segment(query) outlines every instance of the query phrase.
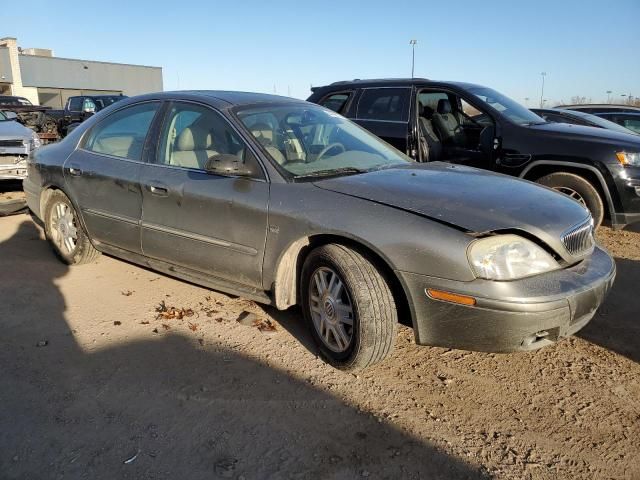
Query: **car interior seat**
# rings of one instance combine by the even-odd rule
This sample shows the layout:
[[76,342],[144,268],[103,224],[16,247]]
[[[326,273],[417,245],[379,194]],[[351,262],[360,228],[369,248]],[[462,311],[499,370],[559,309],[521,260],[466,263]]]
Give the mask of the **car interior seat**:
[[274,144],[274,139],[275,135],[273,129],[266,123],[257,123],[250,127],[250,130],[253,135],[262,146],[277,163],[282,165],[287,161],[284,155]]
[[466,146],[466,140],[458,118],[452,111],[451,102],[447,99],[439,99],[437,106],[437,111],[433,115],[433,123],[438,134],[442,142],[447,145],[462,146]]
[[174,150],[170,155],[170,159],[169,164],[189,168],[204,169],[209,158],[220,153],[213,149],[214,142],[212,133],[203,128],[192,124],[191,126],[184,128],[182,132],[178,135]]
[[421,136],[421,145],[424,161],[436,161],[442,158],[442,145],[434,130],[432,122],[434,112],[432,108],[421,103],[419,105],[419,124]]

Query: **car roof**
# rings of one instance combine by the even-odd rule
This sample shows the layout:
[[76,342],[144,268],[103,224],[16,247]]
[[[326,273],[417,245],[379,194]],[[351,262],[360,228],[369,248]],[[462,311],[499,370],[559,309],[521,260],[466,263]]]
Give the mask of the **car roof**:
[[560,105],[556,108],[571,109],[576,109],[599,108],[609,108],[613,111],[618,110],[625,110],[631,112],[640,112],[640,107],[630,105],[614,104],[568,104],[566,105]]
[[176,91],[164,92],[160,95],[172,98],[178,98],[200,96],[223,101],[233,105],[243,105],[259,103],[281,103],[285,102],[298,103],[305,101],[297,99],[271,94],[247,92],[235,91],[209,90],[189,90],[187,91]]
[[412,78],[397,78],[375,79],[362,79],[346,80],[334,82],[328,85],[313,87],[310,89],[314,92],[322,89],[335,90],[341,87],[357,86],[358,87],[389,86],[410,86],[426,84],[451,85],[457,86],[464,89],[481,87],[479,88],[485,88],[481,85],[466,82],[450,81],[441,81],[418,77]]

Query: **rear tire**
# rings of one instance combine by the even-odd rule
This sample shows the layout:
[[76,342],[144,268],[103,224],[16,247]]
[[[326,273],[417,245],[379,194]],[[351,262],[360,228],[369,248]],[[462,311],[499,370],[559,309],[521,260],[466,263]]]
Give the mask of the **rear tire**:
[[77,265],[94,262],[100,254],[91,243],[79,220],[77,213],[68,197],[61,190],[55,190],[50,196],[45,207],[44,223],[46,236],[55,252],[62,261],[70,265]]
[[303,312],[314,339],[322,355],[331,365],[342,370],[354,371],[363,369],[381,361],[392,351],[396,336],[398,320],[395,302],[388,285],[376,267],[360,253],[339,244],[329,244],[317,248],[310,253],[303,266],[301,278],[301,295]]
[[603,201],[597,189],[586,179],[576,174],[564,172],[556,172],[537,179],[537,183],[544,185],[567,195],[582,204],[590,211],[593,218],[595,227],[600,226],[604,217],[604,206]]

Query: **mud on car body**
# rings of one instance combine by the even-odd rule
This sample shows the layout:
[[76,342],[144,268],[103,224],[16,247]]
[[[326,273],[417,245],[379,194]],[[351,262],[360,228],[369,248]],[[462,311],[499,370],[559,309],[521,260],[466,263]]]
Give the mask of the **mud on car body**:
[[311,103],[269,95],[231,92],[199,91],[152,94],[123,100],[88,119],[61,142],[39,150],[29,164],[29,175],[23,184],[31,210],[41,218],[56,253],[68,264],[86,263],[105,252],[199,284],[285,309],[298,304],[324,357],[339,369],[360,369],[384,359],[393,347],[398,322],[412,324],[418,344],[492,351],[536,349],[575,332],[591,319],[613,282],[616,268],[611,257],[594,242],[592,217],[583,206],[554,191],[526,181],[472,168],[438,162],[419,164],[340,115]]

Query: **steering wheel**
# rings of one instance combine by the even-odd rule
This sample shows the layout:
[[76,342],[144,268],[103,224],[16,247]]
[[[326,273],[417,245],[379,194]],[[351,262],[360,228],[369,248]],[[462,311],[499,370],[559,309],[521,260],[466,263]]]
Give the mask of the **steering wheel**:
[[317,161],[321,160],[324,155],[331,150],[335,148],[339,148],[342,150],[338,153],[342,153],[346,151],[346,150],[343,144],[336,142],[335,142],[328,145],[322,149],[316,158],[316,162]]

